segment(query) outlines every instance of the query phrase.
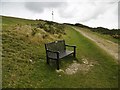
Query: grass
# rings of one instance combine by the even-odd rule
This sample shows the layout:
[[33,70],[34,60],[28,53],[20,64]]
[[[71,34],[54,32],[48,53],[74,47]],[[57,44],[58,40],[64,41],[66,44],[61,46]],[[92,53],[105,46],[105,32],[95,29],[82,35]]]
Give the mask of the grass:
[[120,43],[120,40],[118,39],[116,39],[109,35],[100,34],[100,33],[93,32],[93,34],[96,34],[98,36],[111,41],[115,43]]
[[[13,27],[7,23],[6,25],[3,25],[2,40],[3,45],[2,58],[2,67],[3,71],[2,75],[3,81],[3,88],[117,88],[118,86],[118,65],[112,57],[95,45],[95,43],[86,38],[76,31],[67,25],[65,30],[66,34],[67,35],[63,35],[60,39],[65,39],[65,40],[67,44],[76,45],[77,47],[77,59],[79,63],[82,63],[82,59],[85,58],[90,61],[97,62],[98,64],[91,68],[89,72],[86,74],[81,72],[77,72],[77,73],[72,75],[68,75],[64,73],[57,73],[56,70],[56,65],[54,61],[51,62],[51,65],[47,65],[46,62],[44,44],[45,43],[53,40],[48,37],[44,39],[42,41],[40,37],[36,42],[34,40],[30,40],[35,37],[29,36],[31,37],[26,37],[25,33],[21,33],[16,31],[16,29],[13,29]],[[61,59],[60,68],[64,70],[73,62],[74,58],[71,56]]]
[[32,23],[33,24],[39,21],[25,19],[17,18],[14,17],[2,16],[2,24],[10,24],[8,25],[15,24],[23,24],[21,25],[30,24]]
[[76,28],[82,29],[86,32],[92,33],[93,34],[99,37],[103,37],[101,38],[109,40],[115,43],[120,43],[120,40],[118,39],[113,38],[111,35],[102,34],[100,33],[91,31],[88,29],[78,27]]

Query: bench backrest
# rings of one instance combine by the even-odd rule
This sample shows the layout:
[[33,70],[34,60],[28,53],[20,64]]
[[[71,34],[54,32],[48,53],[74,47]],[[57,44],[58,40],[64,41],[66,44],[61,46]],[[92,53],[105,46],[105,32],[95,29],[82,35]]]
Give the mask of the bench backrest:
[[59,40],[54,42],[53,42],[46,44],[45,43],[45,48],[49,50],[54,51],[64,52],[65,50],[65,41],[63,40]]

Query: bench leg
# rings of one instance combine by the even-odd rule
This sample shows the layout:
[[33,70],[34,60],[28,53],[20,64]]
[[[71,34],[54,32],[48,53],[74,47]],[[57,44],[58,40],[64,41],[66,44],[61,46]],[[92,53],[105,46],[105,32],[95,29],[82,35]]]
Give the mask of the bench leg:
[[56,62],[57,66],[57,70],[59,70],[59,59],[57,59]]
[[47,56],[47,64],[49,64],[49,58]]
[[76,59],[76,53],[74,51],[73,55]]
[[74,48],[74,52],[73,55],[76,59],[76,48]]
[[73,56],[76,58],[76,52],[74,50]]

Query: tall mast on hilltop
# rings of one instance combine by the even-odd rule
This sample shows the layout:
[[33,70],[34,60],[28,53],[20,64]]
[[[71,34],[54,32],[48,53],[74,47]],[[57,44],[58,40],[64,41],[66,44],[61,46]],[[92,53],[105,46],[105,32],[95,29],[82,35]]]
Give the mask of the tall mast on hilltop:
[[52,22],[54,18],[54,13],[52,9]]

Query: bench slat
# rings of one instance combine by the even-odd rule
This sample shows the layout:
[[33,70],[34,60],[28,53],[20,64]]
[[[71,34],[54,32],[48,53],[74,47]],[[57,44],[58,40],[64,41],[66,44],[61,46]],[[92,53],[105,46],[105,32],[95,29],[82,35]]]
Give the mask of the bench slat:
[[61,41],[58,41],[46,44],[46,48],[49,50],[53,51],[57,51],[61,52],[65,51],[65,41],[63,40],[59,40]]
[[[60,59],[66,56],[74,53],[75,52],[66,50],[65,52],[60,52],[59,55],[59,59]],[[48,55],[49,58],[57,59],[57,55],[58,54],[54,53],[49,52]]]

